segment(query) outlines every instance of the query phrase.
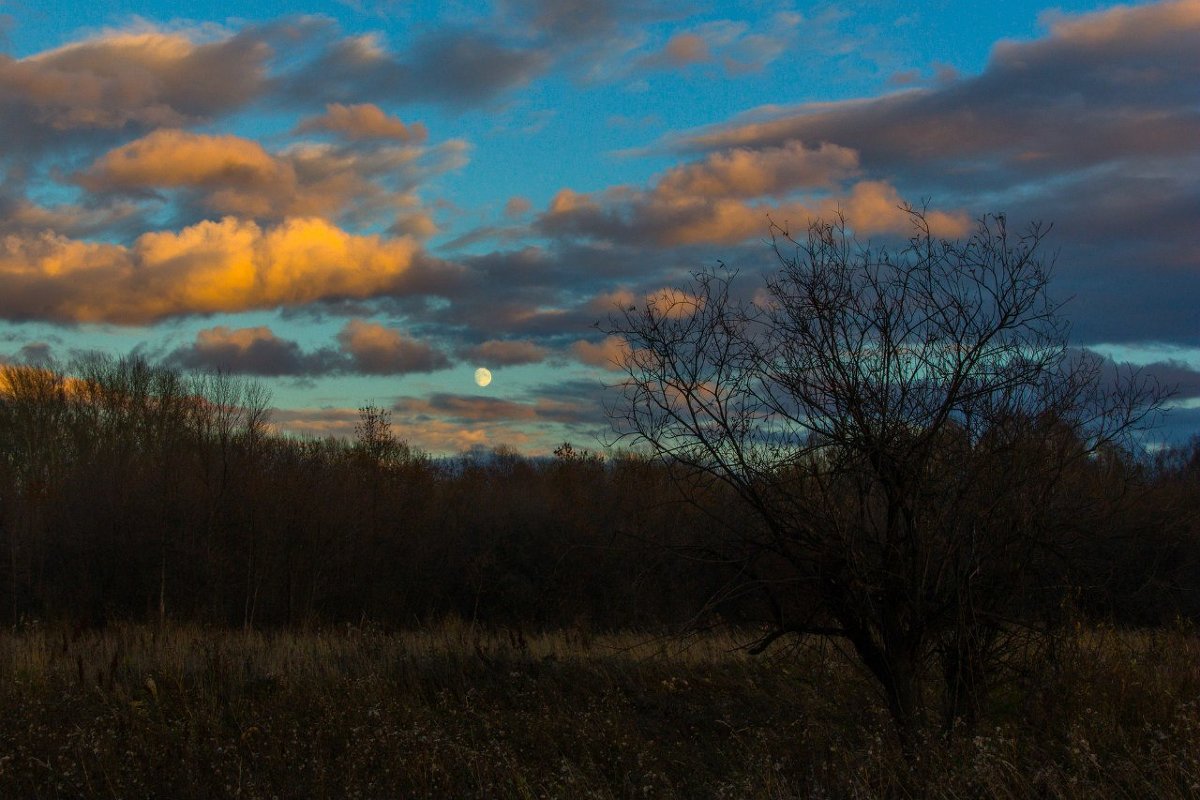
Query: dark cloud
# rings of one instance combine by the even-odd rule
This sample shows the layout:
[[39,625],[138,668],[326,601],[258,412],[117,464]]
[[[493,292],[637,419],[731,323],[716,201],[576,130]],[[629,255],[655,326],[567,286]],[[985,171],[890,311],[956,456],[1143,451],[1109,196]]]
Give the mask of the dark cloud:
[[399,375],[418,372],[429,372],[449,366],[448,358],[430,344],[414,339],[382,325],[355,319],[348,322],[337,337],[338,348],[327,347],[307,352],[296,342],[279,337],[267,327],[232,329],[222,326],[201,331],[192,344],[172,351],[164,360],[168,365],[184,369],[206,371],[219,370],[240,374],[263,376],[310,376],[339,374]]
[[492,339],[462,350],[460,354],[463,359],[486,366],[511,366],[543,362],[549,355],[548,349],[529,340],[502,340]]
[[22,59],[0,55],[0,141],[7,150],[39,150],[51,144],[101,132],[115,132],[185,125],[210,120],[241,108],[262,95],[267,85],[267,67],[273,51],[270,43],[285,25],[251,28],[207,42],[198,34],[154,30],[108,33]]
[[427,416],[446,418],[466,423],[482,423],[504,421],[576,424],[594,423],[596,419],[596,409],[593,405],[572,399],[562,400],[540,397],[528,402],[522,402],[477,395],[464,395],[445,393],[436,393],[426,398],[403,397],[396,400],[394,410],[399,414],[418,417]]
[[[864,177],[886,175],[905,196],[969,209],[971,214],[1007,211],[1015,229],[1034,219],[1054,224],[1044,254],[1051,259],[1058,253],[1053,293],[1073,299],[1067,308],[1078,342],[1151,341],[1200,342],[1193,310],[1200,305],[1200,251],[1194,229],[1200,214],[1200,194],[1195,177],[1200,169],[1200,111],[1194,86],[1200,85],[1200,6],[1189,0],[1177,0],[1054,19],[1044,38],[998,43],[982,75],[947,79],[939,85],[861,100],[761,109],[731,122],[676,137],[668,143],[677,151],[718,155],[746,150],[761,153],[795,142],[835,144],[856,152]],[[543,215],[541,225],[590,235],[648,237],[636,226],[692,224],[679,216],[686,209],[650,202],[652,191],[631,207],[641,215],[608,203],[594,203],[566,216]],[[676,217],[658,214],[660,206]]]
[[1171,403],[1200,400],[1200,370],[1181,361],[1173,360],[1151,362],[1137,367],[1141,375],[1154,381],[1172,393]]
[[267,327],[235,329],[221,326],[201,331],[192,345],[173,350],[164,361],[170,366],[186,370],[215,371],[262,376],[292,376],[321,374],[332,371],[342,366],[342,359],[336,352],[326,349],[306,354],[296,342],[279,338]]
[[498,37],[476,30],[441,31],[422,37],[408,54],[388,52],[374,37],[346,37],[329,43],[315,59],[279,81],[282,94],[298,104],[385,101],[393,103],[425,101],[463,107],[480,103],[527,82],[549,66],[548,55],[541,51],[507,44]]
[[1196,133],[1200,120],[1194,88],[1200,80],[1200,16],[1193,1],[1180,1],[1112,10],[1056,22],[1047,37],[1029,42],[1005,42],[997,45],[983,74],[935,88],[913,90],[872,99],[808,105],[760,115],[676,138],[674,146],[683,151],[721,150],[735,146],[763,148],[798,140],[808,143],[829,142],[858,150],[865,169],[903,176],[926,187],[988,184],[991,188],[1122,158],[1195,153],[1200,146]]
[[21,347],[17,355],[18,359],[21,363],[44,367],[53,364],[55,360],[53,350],[50,344],[45,342],[32,342]]
[[1158,426],[1146,435],[1145,439],[1150,442],[1161,442],[1171,446],[1183,446],[1194,440],[1200,430],[1200,406],[1172,408],[1165,412]]
[[353,364],[353,371],[366,374],[393,375],[420,372],[431,372],[451,366],[447,356],[426,342],[417,340],[388,327],[356,319],[349,322],[338,335],[338,342]]
[[615,33],[623,19],[645,19],[654,11],[648,4],[632,2],[628,0],[509,0],[505,5],[506,12],[524,17],[534,29],[555,39],[575,42]]

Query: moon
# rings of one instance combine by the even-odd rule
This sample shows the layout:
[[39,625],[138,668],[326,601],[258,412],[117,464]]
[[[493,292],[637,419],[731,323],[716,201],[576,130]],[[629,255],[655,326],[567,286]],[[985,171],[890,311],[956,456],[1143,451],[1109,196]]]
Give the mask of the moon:
[[474,379],[476,384],[481,387],[486,387],[492,382],[492,372],[486,368],[481,367],[475,370]]

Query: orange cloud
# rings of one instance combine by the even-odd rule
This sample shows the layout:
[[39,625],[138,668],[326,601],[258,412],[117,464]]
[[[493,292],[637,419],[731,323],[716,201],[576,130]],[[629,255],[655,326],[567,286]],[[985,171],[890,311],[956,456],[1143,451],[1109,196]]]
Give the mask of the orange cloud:
[[654,306],[660,316],[668,318],[680,318],[693,315],[704,307],[704,299],[676,288],[665,287],[646,295],[646,304]]
[[854,150],[825,142],[812,150],[799,141],[792,141],[782,146],[759,149],[737,148],[709,155],[702,161],[670,169],[655,186],[655,194],[663,198],[730,197],[750,198],[768,195],[778,196],[802,187],[826,187],[834,181],[854,174],[859,168],[858,154]]
[[295,176],[254,141],[231,135],[206,135],[171,129],[163,129],[111,151],[97,161],[80,181],[89,189],[138,189],[150,186],[166,187],[214,184],[242,184],[251,185],[284,180],[294,189]]
[[619,370],[624,360],[629,355],[629,346],[627,341],[621,337],[611,336],[598,343],[581,340],[574,342],[571,346],[571,351],[580,362],[591,366],[595,366],[611,370]]
[[375,139],[388,139],[403,142],[421,143],[427,139],[428,131],[423,123],[406,124],[398,118],[388,115],[376,105],[368,103],[348,105],[337,103],[326,104],[326,114],[304,120],[296,128],[297,132],[325,131],[338,134],[352,141]]
[[[880,181],[862,181],[853,186],[849,195],[833,200],[828,200],[818,205],[815,216],[827,219],[841,211],[856,233],[864,235],[895,232],[907,232],[911,229],[912,219],[904,209],[904,201],[893,185]],[[934,237],[957,238],[968,234],[973,226],[972,220],[964,212],[947,212],[931,210],[925,212],[925,218]]]
[[[740,196],[708,196],[702,193],[688,194],[681,189],[692,184],[708,192],[748,192],[753,185],[766,188],[757,175],[734,168],[709,172],[701,168],[689,173],[687,167],[667,174],[661,182],[643,192],[620,186],[594,195],[582,195],[567,189],[560,191],[537,224],[545,232],[662,246],[701,244],[734,244],[766,235],[768,219],[805,225],[811,220],[830,217],[842,209],[854,231],[865,234],[886,232],[907,233],[911,222],[902,211],[903,199],[888,182],[867,181],[851,184],[848,193],[826,197],[815,203],[796,200],[781,202],[750,202]],[[968,232],[971,222],[965,213],[932,211],[927,215],[937,234],[952,237]]]
[[687,33],[673,35],[668,41],[665,48],[665,55],[672,64],[680,66],[707,61],[711,58],[707,42],[699,35]]
[[[904,201],[889,183],[874,181],[846,182],[860,172],[859,154],[853,149],[826,142],[812,148],[796,138],[775,146],[729,148],[664,172],[646,190],[620,185],[592,194],[581,194],[566,187],[558,192],[535,224],[544,232],[659,246],[704,244],[734,244],[763,236],[769,227],[768,218],[805,225],[815,218],[828,218],[842,210],[856,233],[909,232],[910,220],[901,209]],[[953,238],[970,230],[970,221],[964,213],[932,211],[928,217],[937,234]]]
[[0,239],[0,314],[11,319],[36,318],[88,322],[145,323],[173,316],[294,306],[337,297],[361,298],[399,291],[419,249],[412,239],[352,235],[319,218],[294,218],[270,228],[228,216],[218,222],[202,222],[175,232],[144,233],[130,246],[74,240],[51,233],[28,236],[11,235]]

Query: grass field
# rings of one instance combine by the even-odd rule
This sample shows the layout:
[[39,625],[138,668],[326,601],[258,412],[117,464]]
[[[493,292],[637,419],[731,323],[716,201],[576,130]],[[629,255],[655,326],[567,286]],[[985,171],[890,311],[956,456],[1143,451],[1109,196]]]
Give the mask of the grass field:
[[996,693],[986,727],[973,735],[932,735],[918,760],[902,759],[870,684],[835,650],[816,642],[754,658],[737,648],[738,637],[717,633],[683,641],[633,634],[601,636],[572,631],[535,636],[450,622],[433,629],[390,634],[358,627],[307,633],[232,632],[184,626],[117,626],[86,634],[36,626],[0,635],[0,797],[250,798],[351,797],[607,798],[974,797],[1200,797],[1200,636],[1187,631],[1129,632],[1090,630],[1078,634],[1057,666],[1032,665],[1028,679]]

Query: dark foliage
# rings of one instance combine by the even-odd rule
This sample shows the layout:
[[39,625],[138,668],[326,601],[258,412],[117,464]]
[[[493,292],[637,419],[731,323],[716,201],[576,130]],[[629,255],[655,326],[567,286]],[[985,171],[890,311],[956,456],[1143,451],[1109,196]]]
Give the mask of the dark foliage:
[[109,620],[173,619],[239,626],[293,626],[368,619],[389,626],[408,626],[444,616],[534,628],[582,624],[600,629],[657,626],[690,618],[716,583],[705,571],[667,557],[661,544],[676,533],[703,525],[694,512],[677,504],[661,469],[631,454],[605,459],[566,447],[553,460],[529,460],[507,452],[452,462],[434,460],[397,440],[383,409],[363,407],[355,441],[304,440],[275,435],[267,427],[266,397],[257,387],[221,375],[190,381],[176,372],[130,359],[92,359],[65,374],[29,367],[4,367],[0,411],[0,543],[5,557],[0,586],[9,623],[37,618],[95,627]]

